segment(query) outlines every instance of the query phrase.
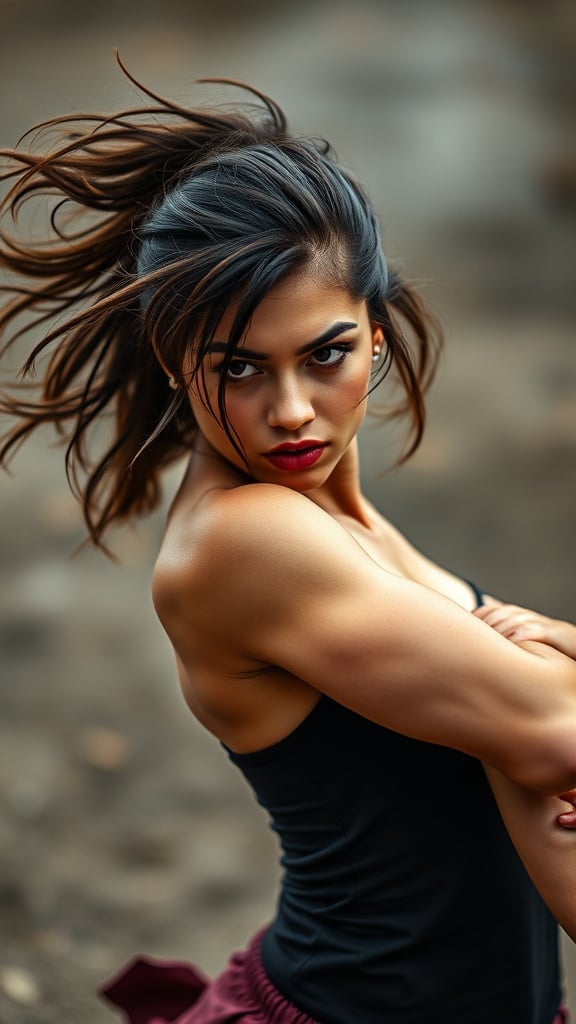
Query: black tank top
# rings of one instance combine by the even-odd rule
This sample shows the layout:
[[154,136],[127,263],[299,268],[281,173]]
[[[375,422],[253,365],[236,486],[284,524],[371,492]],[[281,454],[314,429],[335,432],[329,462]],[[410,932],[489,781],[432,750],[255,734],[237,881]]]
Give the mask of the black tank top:
[[263,964],[270,979],[287,998],[323,1024],[551,1024],[560,1002],[557,927],[524,870],[507,834],[480,762],[469,756],[439,745],[417,741],[378,726],[323,695],[308,717],[287,737],[267,749],[247,754],[228,753],[252,787],[281,841],[283,877],[276,917],[265,934],[262,946]]

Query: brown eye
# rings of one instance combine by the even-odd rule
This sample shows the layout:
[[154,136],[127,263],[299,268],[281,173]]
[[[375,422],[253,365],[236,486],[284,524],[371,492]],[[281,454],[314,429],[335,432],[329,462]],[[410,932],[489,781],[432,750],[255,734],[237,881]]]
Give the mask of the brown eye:
[[258,369],[250,363],[235,358],[225,370],[223,363],[217,368],[217,372],[221,373],[226,372],[226,377],[228,381],[244,381],[249,379],[259,373]]
[[228,374],[233,377],[242,377],[250,364],[236,360],[231,362],[228,368]]
[[321,348],[314,352],[312,358],[317,365],[331,367],[339,365],[344,360],[351,349],[351,346],[342,344],[337,346],[328,346]]

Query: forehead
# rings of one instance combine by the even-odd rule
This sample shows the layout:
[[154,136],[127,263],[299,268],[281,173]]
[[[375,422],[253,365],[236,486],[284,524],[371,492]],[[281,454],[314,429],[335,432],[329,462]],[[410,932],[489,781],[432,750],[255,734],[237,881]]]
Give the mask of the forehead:
[[[271,344],[303,344],[318,336],[336,321],[353,321],[363,327],[368,321],[366,302],[352,296],[347,290],[316,279],[308,274],[282,280],[266,294],[253,313],[248,327],[241,341],[253,349],[265,343],[268,350]],[[236,306],[232,305],[227,309],[220,322],[215,337],[221,341],[226,341],[230,335],[236,313]]]

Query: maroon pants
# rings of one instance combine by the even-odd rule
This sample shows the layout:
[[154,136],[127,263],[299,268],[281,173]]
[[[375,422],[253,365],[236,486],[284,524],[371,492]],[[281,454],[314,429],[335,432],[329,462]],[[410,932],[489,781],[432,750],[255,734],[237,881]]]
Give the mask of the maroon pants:
[[[260,955],[261,932],[252,941],[246,951],[234,954],[224,972],[211,982],[189,964],[144,958],[136,958],[114,978],[100,989],[100,994],[124,1013],[127,1024],[227,1024],[319,1024],[289,1001],[276,989],[265,974]],[[552,1024],[568,1024],[569,1018],[566,1010],[561,1009]]]
[[319,1024],[284,997],[269,980],[263,968],[260,953],[261,931],[251,942],[247,950],[234,954],[224,972],[211,982],[189,964],[142,958],[132,960],[123,971],[100,989],[100,994],[117,1007],[123,1010],[128,1024],[239,1024]]

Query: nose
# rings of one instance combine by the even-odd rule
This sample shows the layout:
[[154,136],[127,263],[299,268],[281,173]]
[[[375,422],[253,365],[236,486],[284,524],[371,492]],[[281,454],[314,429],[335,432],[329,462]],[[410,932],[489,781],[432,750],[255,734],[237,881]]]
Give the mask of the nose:
[[270,400],[268,409],[267,420],[269,426],[294,431],[315,419],[315,411],[308,391],[304,383],[292,377],[281,381],[277,382]]

